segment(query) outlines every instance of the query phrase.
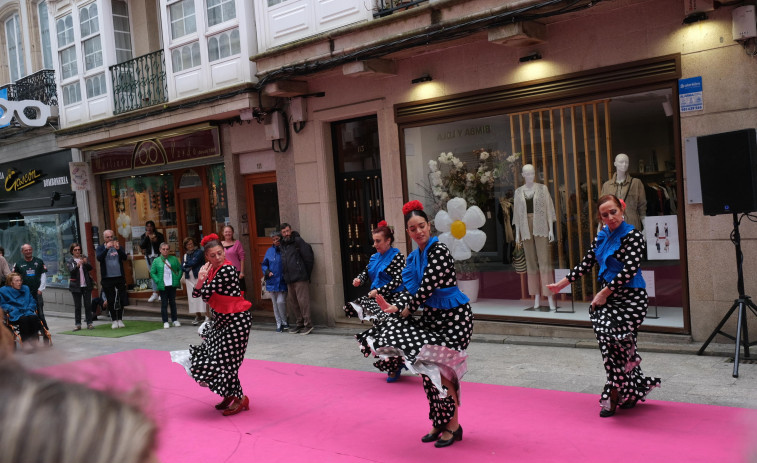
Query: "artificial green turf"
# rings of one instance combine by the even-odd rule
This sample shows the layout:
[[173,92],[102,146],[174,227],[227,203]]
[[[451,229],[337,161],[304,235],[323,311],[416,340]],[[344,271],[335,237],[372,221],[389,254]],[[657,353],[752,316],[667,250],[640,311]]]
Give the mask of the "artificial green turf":
[[84,324],[81,330],[77,331],[68,331],[60,332],[59,334],[113,338],[117,338],[151,331],[161,329],[163,325],[163,322],[154,321],[124,320],[125,328],[111,329],[111,322],[95,325],[94,329],[88,330]]

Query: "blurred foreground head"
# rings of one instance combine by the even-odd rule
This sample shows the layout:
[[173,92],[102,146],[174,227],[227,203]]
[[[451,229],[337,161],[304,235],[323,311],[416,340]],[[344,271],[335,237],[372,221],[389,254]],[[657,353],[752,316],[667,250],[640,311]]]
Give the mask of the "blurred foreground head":
[[156,440],[156,424],[138,406],[128,403],[102,391],[91,389],[83,385],[72,383],[30,372],[9,359],[0,360],[0,450],[0,463],[94,463],[98,462],[121,463],[142,463],[157,462],[154,455]]

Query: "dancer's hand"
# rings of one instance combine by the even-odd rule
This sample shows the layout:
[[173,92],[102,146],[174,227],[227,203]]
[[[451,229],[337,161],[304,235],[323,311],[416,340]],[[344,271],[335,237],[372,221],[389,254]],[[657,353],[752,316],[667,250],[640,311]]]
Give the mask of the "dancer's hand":
[[368,296],[370,298],[376,298],[378,294],[378,291],[376,289],[372,289],[374,290],[369,291]]
[[394,305],[390,305],[384,298],[384,297],[380,294],[376,296],[376,301],[380,308],[386,313],[392,313],[399,312],[399,311],[398,307]]
[[198,273],[198,283],[200,282],[204,282],[207,277],[209,271],[211,267],[211,263],[207,261],[201,268]]
[[352,283],[354,287],[359,287],[361,284],[361,280],[359,278],[355,278]]

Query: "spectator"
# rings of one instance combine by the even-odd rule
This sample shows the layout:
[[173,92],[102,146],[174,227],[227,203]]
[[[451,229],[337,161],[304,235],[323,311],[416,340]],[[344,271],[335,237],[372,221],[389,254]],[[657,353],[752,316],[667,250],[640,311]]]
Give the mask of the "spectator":
[[[0,462],[75,463],[142,463],[157,462],[155,451],[157,440],[157,428],[155,423],[140,407],[117,397],[115,392],[109,393],[30,372],[11,360],[0,362],[0,408],[0,436]],[[122,398],[128,394],[118,394]]]
[[35,300],[38,316],[47,330],[48,327],[44,314],[44,303],[42,293],[46,287],[46,273],[47,269],[43,261],[39,258],[33,256],[33,247],[29,244],[25,244],[20,248],[24,259],[15,264],[13,271],[21,275],[22,279],[24,285],[28,286],[30,293]]
[[165,330],[169,328],[167,309],[170,303],[171,315],[171,319],[173,326],[177,327],[181,326],[177,318],[177,308],[175,298],[177,289],[181,284],[181,267],[177,257],[170,253],[170,248],[169,244],[164,242],[160,246],[160,256],[156,258],[153,262],[150,272],[153,281],[159,290],[161,298],[161,314]]
[[188,237],[183,240],[183,245],[185,252],[183,259],[182,269],[185,274],[185,281],[187,286],[188,304],[190,313],[195,313],[195,317],[192,323],[194,325],[198,325],[203,322],[207,310],[204,303],[200,297],[193,297],[192,291],[197,281],[199,271],[205,263],[204,253],[197,245],[193,237]]
[[21,339],[27,352],[32,351],[36,348],[37,338],[40,322],[36,309],[36,303],[27,286],[22,284],[22,276],[16,273],[12,273],[7,276],[6,286],[0,287],[0,308],[8,314],[9,323],[18,327]]
[[239,274],[239,284],[243,294],[246,290],[244,279],[244,265],[245,253],[241,242],[234,239],[234,228],[230,225],[225,225],[222,230],[223,241],[221,243],[225,251],[226,259],[233,264]]
[[87,324],[87,329],[93,329],[92,318],[91,291],[94,285],[90,272],[93,267],[88,261],[87,257],[82,254],[82,246],[78,243],[72,243],[69,249],[70,255],[66,257],[65,261],[67,269],[70,273],[69,284],[69,289],[73,297],[75,308],[75,331],[81,330],[81,315],[82,301],[84,302],[85,314],[85,320]]
[[96,258],[100,264],[102,288],[105,294],[112,321],[111,329],[123,328],[125,326],[122,320],[123,314],[123,303],[126,291],[125,278],[123,263],[127,258],[126,254],[115,237],[113,230],[105,230],[103,233],[104,244],[100,244],[96,249]]
[[[7,277],[11,272],[9,265],[4,257],[4,249],[0,254],[0,287],[4,285]],[[0,247],[0,251],[4,248]]]
[[306,335],[310,334],[313,329],[310,312],[309,283],[314,263],[314,255],[311,246],[301,238],[299,233],[292,230],[288,223],[281,223],[280,228],[282,236],[281,248],[282,266],[282,273],[288,289],[288,300],[287,304],[291,309],[296,319],[296,328],[289,333]]
[[267,250],[261,265],[265,283],[265,289],[270,292],[277,327],[276,331],[281,332],[289,330],[286,312],[286,307],[287,287],[282,275],[282,265],[280,244],[281,236],[280,232],[275,232],[271,235],[272,241],[272,246]]
[[[149,271],[155,258],[160,254],[160,247],[161,243],[165,242],[165,238],[163,234],[156,230],[155,224],[151,219],[145,223],[145,233],[140,236],[140,247],[145,258],[147,266]],[[153,302],[160,299],[158,292],[158,288],[155,281],[151,281],[153,293],[148,300],[148,302]]]

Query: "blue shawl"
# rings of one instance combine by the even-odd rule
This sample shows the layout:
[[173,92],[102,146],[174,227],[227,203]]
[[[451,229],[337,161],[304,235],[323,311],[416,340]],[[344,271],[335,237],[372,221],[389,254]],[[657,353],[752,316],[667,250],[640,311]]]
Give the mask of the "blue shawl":
[[386,269],[390,264],[399,251],[399,249],[391,247],[383,254],[376,252],[370,258],[366,269],[371,281],[371,289],[376,289],[385,285],[392,281],[392,276],[386,273]]
[[11,322],[16,322],[19,318],[23,317],[36,315],[36,301],[32,296],[27,285],[22,285],[19,291],[10,286],[4,286],[0,288],[0,305],[8,314]]
[[[595,252],[596,260],[599,264],[599,279],[609,283],[616,278],[623,268],[623,263],[617,260],[613,255],[619,248],[622,240],[628,233],[634,230],[634,226],[625,221],[613,231],[610,231],[608,226],[604,226],[597,235]],[[645,288],[646,286],[640,269],[630,280],[623,285],[624,287],[639,288]]]
[[[403,284],[408,292],[415,297],[419,289],[421,281],[428,262],[428,253],[434,244],[438,242],[438,237],[431,237],[422,253],[419,248],[411,252],[407,259],[406,265],[402,272]],[[459,290],[457,286],[453,286],[445,288],[436,288],[428,299],[424,303],[425,306],[441,309],[450,309],[464,304],[469,302],[469,298]]]

